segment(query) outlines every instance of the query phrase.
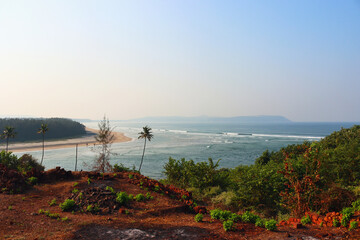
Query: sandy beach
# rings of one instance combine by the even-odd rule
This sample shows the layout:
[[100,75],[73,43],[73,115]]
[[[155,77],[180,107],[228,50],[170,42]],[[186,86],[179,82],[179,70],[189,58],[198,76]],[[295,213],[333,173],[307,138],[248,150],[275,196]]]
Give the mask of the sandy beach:
[[[63,140],[45,140],[45,149],[53,149],[68,148],[75,147],[77,143],[79,147],[84,146],[93,145],[97,143],[94,137],[97,134],[98,130],[89,128],[86,128],[86,135],[82,137],[78,138],[74,138]],[[17,152],[36,151],[42,149],[42,142],[17,143],[13,143],[9,142],[9,151],[13,152]],[[132,139],[119,132],[113,132],[115,139],[113,143],[126,142],[131,141]]]

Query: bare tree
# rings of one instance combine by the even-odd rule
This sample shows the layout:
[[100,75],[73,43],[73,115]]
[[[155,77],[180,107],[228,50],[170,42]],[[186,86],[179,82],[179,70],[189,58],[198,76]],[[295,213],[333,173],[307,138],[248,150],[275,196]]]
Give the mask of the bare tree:
[[98,152],[98,156],[96,157],[92,167],[94,171],[98,171],[103,173],[112,170],[112,167],[109,162],[111,153],[111,145],[115,139],[115,135],[113,133],[113,127],[112,129],[108,120],[105,115],[103,119],[99,124],[98,122],[99,131],[98,133],[95,137],[96,141],[100,144],[98,148],[94,148],[94,151]]

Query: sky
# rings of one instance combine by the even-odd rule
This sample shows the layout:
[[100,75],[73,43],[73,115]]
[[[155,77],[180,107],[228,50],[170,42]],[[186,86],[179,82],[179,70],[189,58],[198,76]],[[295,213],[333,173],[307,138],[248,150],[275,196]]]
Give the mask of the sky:
[[293,121],[360,121],[360,0],[294,0],[290,1],[280,0],[233,0],[130,0],[124,1],[97,0],[43,0],[0,0],[0,115],[13,116],[55,117],[101,119],[105,114],[111,120],[129,119],[150,116],[215,116],[220,117],[266,115],[281,115]]

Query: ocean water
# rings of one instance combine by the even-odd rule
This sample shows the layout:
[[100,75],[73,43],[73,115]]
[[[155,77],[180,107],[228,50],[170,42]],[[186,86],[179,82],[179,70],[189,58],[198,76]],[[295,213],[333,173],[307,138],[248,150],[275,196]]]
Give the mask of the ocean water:
[[[196,162],[205,161],[209,158],[216,160],[221,159],[220,167],[232,168],[241,165],[251,165],[265,150],[276,151],[290,144],[297,144],[306,141],[317,141],[335,131],[353,126],[355,123],[299,123],[265,124],[197,124],[156,123],[149,125],[153,129],[154,139],[147,144],[142,170],[142,174],[157,179],[164,177],[163,166],[170,157],[177,159],[192,159]],[[130,142],[112,144],[111,149],[114,154],[111,158],[111,164],[120,163],[128,167],[139,167],[144,143],[144,139],[137,139],[139,133],[145,125],[144,123],[135,123],[110,121],[111,126],[117,130],[134,139]],[[68,170],[75,170],[75,147],[73,148],[50,150],[45,150],[44,165],[48,169],[60,166]],[[78,170],[89,170],[84,164],[91,163],[97,154],[90,147],[78,147]],[[28,152],[38,159],[41,159],[41,150]],[[85,122],[86,127],[97,128],[97,122]],[[24,152],[15,154],[21,156]]]

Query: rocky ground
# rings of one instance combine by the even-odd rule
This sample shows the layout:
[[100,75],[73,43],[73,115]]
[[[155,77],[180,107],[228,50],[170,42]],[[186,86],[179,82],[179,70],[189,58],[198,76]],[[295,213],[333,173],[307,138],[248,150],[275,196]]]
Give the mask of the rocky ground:
[[[211,220],[209,215],[205,213],[203,222],[194,222],[195,214],[188,209],[193,203],[190,194],[183,190],[164,186],[155,181],[135,174],[123,173],[99,175],[94,173],[69,173],[57,168],[52,174],[41,177],[43,182],[21,194],[0,193],[0,239],[360,239],[360,230],[350,231],[343,227],[336,228],[327,226],[309,225],[296,229],[293,224],[281,224],[277,231],[272,232],[253,224],[237,223],[233,231],[225,232],[220,221],[216,220]],[[132,200],[123,206],[115,201],[116,195],[112,194],[112,189],[116,192],[123,191],[134,196],[140,193],[144,195],[148,194],[148,199],[139,201]],[[76,202],[76,208],[68,212],[63,212],[58,205],[69,198]],[[90,213],[87,208],[90,204],[97,209],[92,208]]]

